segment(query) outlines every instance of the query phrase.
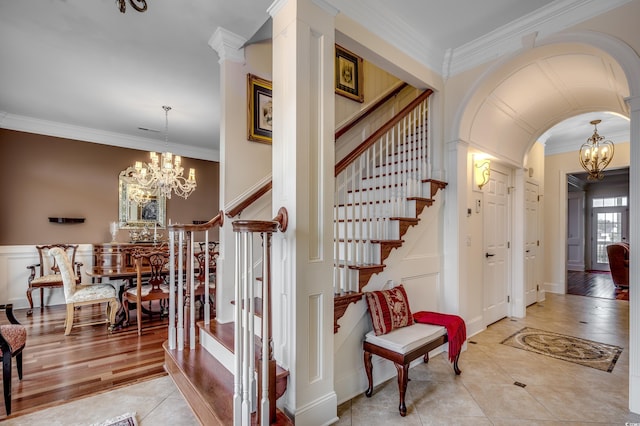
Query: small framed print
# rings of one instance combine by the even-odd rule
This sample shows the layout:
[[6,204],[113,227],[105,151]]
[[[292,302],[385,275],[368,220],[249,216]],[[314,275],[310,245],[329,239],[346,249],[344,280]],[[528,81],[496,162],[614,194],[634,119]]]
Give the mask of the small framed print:
[[270,144],[272,143],[272,114],[273,110],[272,101],[272,83],[269,81],[248,73],[247,78],[248,112],[247,118],[248,128],[248,139],[252,141]]
[[364,102],[362,63],[362,58],[336,44],[335,49],[335,93],[360,102]]

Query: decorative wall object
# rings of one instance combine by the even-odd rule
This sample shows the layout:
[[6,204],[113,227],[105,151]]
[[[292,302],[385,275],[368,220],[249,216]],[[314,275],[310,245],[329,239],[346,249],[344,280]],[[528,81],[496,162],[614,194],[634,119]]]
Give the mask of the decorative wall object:
[[248,140],[263,143],[271,144],[272,140],[272,114],[273,110],[272,103],[272,82],[261,78],[251,74],[247,74],[247,79],[248,113],[247,117],[248,133]]
[[360,102],[364,102],[362,61],[362,58],[336,44],[335,49],[335,93]]

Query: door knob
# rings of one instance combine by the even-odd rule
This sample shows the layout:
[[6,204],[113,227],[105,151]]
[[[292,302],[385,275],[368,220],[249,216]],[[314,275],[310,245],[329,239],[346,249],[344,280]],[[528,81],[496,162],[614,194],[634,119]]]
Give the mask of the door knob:
[[487,258],[495,256],[495,254],[486,253],[485,256]]

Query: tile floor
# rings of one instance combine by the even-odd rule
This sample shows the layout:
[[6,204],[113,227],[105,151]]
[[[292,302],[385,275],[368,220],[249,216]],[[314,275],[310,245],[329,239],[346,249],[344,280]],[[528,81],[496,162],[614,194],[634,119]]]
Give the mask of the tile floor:
[[[433,357],[427,365],[421,364],[410,370],[406,402],[409,411],[404,419],[397,414],[398,396],[396,380],[392,379],[378,386],[370,399],[360,395],[338,407],[339,425],[364,425],[368,426],[398,424],[421,425],[557,425],[561,424],[620,425],[627,423],[640,423],[640,416],[628,412],[628,302],[570,295],[547,294],[547,301],[529,307],[525,319],[505,319],[490,326],[487,330],[472,337],[460,359],[461,376],[455,376],[445,354]],[[8,420],[7,425],[87,425],[135,410],[140,425],[197,425],[197,421],[169,377],[164,377]],[[623,347],[623,351],[613,371],[609,373],[502,345],[501,341],[525,326],[561,333]],[[525,387],[515,386],[514,382],[524,383]]]

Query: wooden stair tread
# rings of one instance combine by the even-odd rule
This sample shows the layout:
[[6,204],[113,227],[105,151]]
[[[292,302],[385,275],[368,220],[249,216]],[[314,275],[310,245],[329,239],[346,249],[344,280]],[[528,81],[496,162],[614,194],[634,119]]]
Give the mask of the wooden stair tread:
[[[221,344],[232,353],[234,353],[235,329],[235,325],[233,322],[221,323],[213,319],[208,326],[204,324],[204,321],[197,322],[198,327]],[[276,380],[283,379],[289,375],[289,371],[283,368],[276,363]],[[261,346],[260,338],[256,337],[256,345]],[[258,358],[260,354],[259,350],[256,354],[256,358]]]
[[[170,375],[201,424],[206,425],[218,425],[225,426],[233,424],[233,375],[207,351],[198,344],[194,350],[187,348],[181,351],[168,349],[168,341],[162,344],[165,351],[165,368]],[[275,425],[292,425],[293,423],[287,416],[276,408],[276,420]],[[252,425],[256,422],[255,414],[252,419]]]
[[164,342],[163,347],[165,351],[165,368],[191,407],[201,424],[212,425],[228,425],[233,424],[233,375],[224,368],[215,358],[199,345],[193,350],[186,348],[181,351],[176,349],[172,350],[168,348],[168,343]]

